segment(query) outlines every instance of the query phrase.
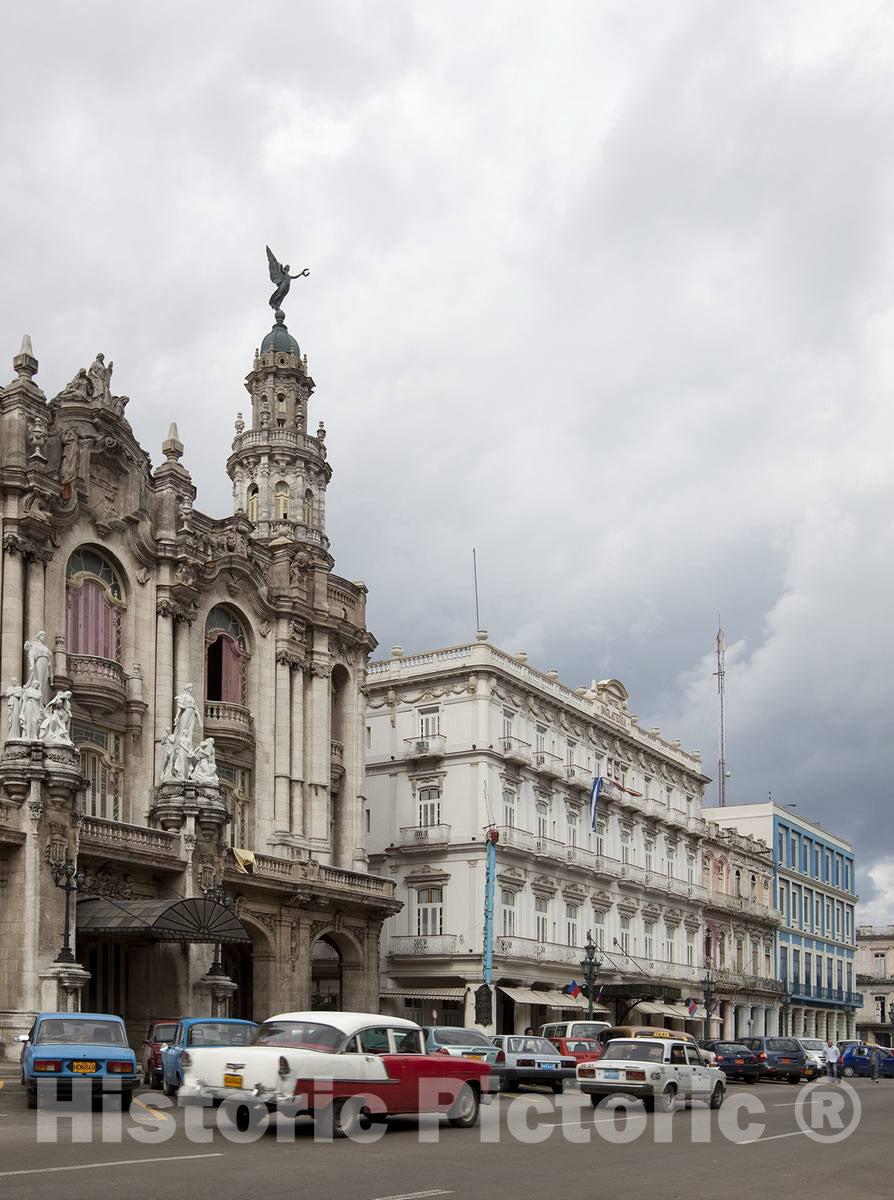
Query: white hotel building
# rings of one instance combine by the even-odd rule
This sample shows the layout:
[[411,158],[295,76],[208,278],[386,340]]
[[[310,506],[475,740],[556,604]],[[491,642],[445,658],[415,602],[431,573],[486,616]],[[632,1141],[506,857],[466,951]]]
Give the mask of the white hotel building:
[[[704,1032],[704,1008],[688,1023],[687,1001],[702,1002],[706,960],[711,964],[718,1005],[710,1029],[715,1034],[777,1027],[778,988],[772,977],[776,915],[770,906],[772,867],[767,846],[712,830],[714,853],[705,872],[702,794],[706,781],[699,756],[636,723],[623,684],[613,679],[575,690],[489,643],[483,630],[476,643],[407,656],[397,647],[389,660],[371,663],[368,671],[366,817],[371,869],[394,880],[404,909],[385,923],[382,938],[382,1005],[417,1019],[511,1031],[581,1012],[587,1001],[561,994],[572,978],[582,983],[580,964],[589,930],[599,949],[602,1019],[664,1024]],[[497,829],[491,1022],[476,1015],[475,996],[482,984],[487,828]],[[594,773],[605,777],[595,830],[591,828],[590,796]]]

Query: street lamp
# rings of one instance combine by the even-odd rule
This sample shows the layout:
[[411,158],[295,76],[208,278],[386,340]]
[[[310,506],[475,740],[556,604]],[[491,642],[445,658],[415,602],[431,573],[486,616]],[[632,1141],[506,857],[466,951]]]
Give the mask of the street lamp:
[[[203,886],[202,890],[205,898],[219,904],[228,910],[232,908],[234,897],[220,885]],[[225,977],[225,972],[221,962],[222,954],[222,942],[214,942],[213,960],[208,972],[209,976]]]
[[585,977],[588,1001],[588,1020],[592,1020],[595,988],[595,981],[598,973],[601,969],[602,963],[601,959],[596,957],[597,947],[593,941],[589,930],[587,936],[587,942],[584,949],[586,957],[581,961],[580,966]]
[[65,892],[65,898],[63,944],[54,961],[58,963],[75,963],[76,960],[71,948],[70,923],[70,901],[72,893],[76,893],[85,883],[85,874],[67,856],[64,862],[53,867],[53,876],[54,884]]
[[703,994],[705,1009],[705,1020],[704,1024],[705,1032],[705,1040],[710,1039],[710,1021],[712,1001],[715,994],[715,981],[708,966],[705,971],[705,975],[703,981]]

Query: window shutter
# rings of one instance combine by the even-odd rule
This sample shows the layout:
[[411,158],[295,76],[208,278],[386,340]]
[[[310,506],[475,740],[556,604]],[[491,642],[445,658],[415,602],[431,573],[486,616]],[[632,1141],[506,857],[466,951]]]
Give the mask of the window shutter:
[[239,648],[231,638],[225,635],[221,637],[222,644],[222,698],[226,703],[241,704],[241,654]]

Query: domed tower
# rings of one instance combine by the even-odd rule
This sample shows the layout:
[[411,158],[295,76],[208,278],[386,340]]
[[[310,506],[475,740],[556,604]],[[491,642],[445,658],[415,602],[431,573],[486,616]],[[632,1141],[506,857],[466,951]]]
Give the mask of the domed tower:
[[325,491],[332,472],[326,460],[325,431],[321,421],[315,437],[307,433],[308,404],[315,385],[308,372],[306,355],[302,358],[298,343],[288,330],[282,310],[277,307],[275,323],[256,352],[253,365],[245,383],[251,398],[251,422],[247,429],[241,413],[237,416],[235,436],[226,469],[233,483],[235,510],[244,512],[254,527],[254,538],[267,544],[274,539],[308,543],[328,552],[328,540],[325,535]]

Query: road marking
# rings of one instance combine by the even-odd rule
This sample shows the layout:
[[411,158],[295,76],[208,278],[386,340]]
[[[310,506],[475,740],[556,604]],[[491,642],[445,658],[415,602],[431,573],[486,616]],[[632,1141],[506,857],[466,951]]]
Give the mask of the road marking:
[[[131,1113],[134,1106],[142,1108],[155,1119],[160,1120],[172,1120],[171,1115],[160,1110],[155,1106],[141,1101],[133,1100],[131,1108]],[[134,1119],[140,1119],[136,1115]]]
[[[152,1164],[161,1162],[203,1159],[210,1157],[222,1157],[224,1152],[209,1152],[211,1153],[176,1156],[154,1157],[147,1157],[131,1160],[120,1160],[42,1168],[24,1169],[0,1172],[0,1177],[22,1176],[43,1173],[57,1173],[70,1171],[122,1166]],[[427,1195],[438,1193],[421,1193]]]
[[422,1198],[453,1194],[452,1190],[436,1189],[427,1190],[386,1197],[377,1198],[377,1200],[422,1200]]
[[808,1131],[802,1130],[797,1130],[792,1132],[776,1135],[772,1135],[768,1137],[761,1137],[737,1142],[738,1145],[745,1145],[772,1140],[777,1140],[794,1136],[804,1135]]

